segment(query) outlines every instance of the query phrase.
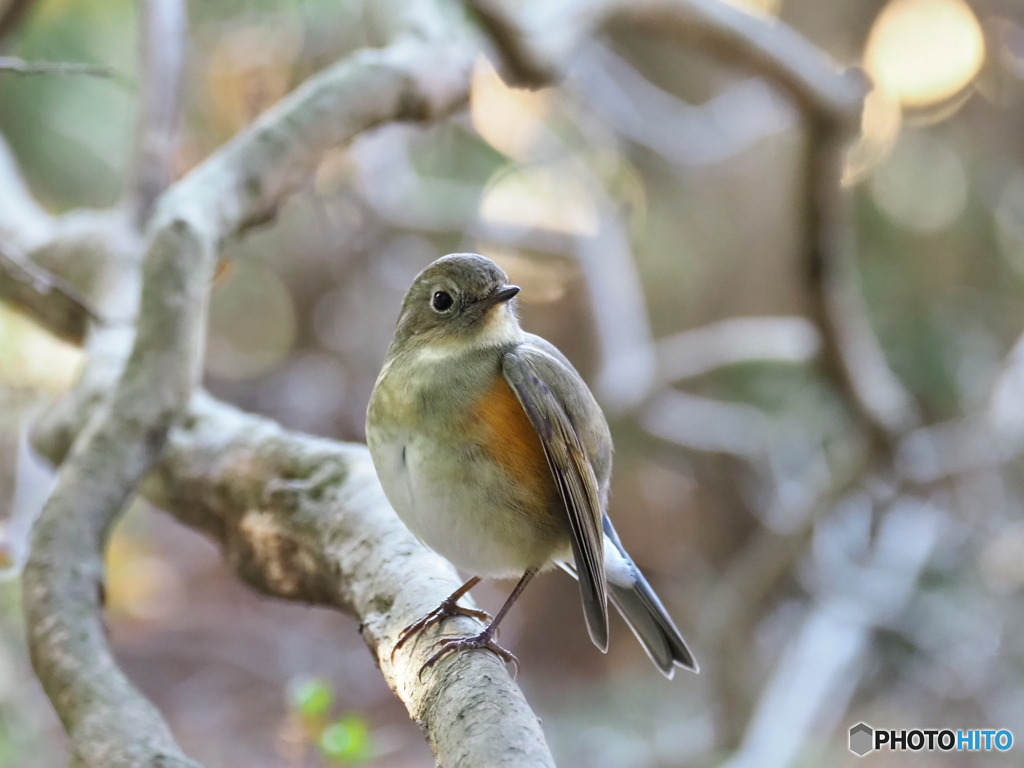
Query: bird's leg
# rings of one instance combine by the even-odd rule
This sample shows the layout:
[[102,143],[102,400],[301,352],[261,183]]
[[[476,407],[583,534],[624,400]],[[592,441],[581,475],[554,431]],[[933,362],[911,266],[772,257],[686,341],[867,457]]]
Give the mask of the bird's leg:
[[435,652],[422,666],[419,673],[420,677],[428,669],[449,653],[461,650],[484,648],[490,650],[505,662],[514,665],[514,677],[518,675],[519,667],[518,660],[512,653],[501,647],[494,640],[498,625],[533,577],[538,572],[534,568],[526,571],[508,598],[490,624],[478,635],[467,637],[451,637],[440,640],[434,645]]
[[484,611],[464,607],[458,604],[458,600],[471,590],[482,579],[475,575],[465,583],[447,598],[436,608],[402,630],[391,652],[392,661],[395,654],[412,636],[421,632],[428,627],[441,622],[446,618],[457,616],[465,616],[475,618],[485,622],[493,620],[491,616]]

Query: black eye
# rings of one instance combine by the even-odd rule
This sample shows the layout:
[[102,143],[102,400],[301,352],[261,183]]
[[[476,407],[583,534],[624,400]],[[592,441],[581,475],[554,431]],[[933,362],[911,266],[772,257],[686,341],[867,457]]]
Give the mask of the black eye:
[[451,308],[454,302],[454,301],[450,294],[444,291],[437,291],[433,294],[431,303],[434,310],[438,312],[444,312]]

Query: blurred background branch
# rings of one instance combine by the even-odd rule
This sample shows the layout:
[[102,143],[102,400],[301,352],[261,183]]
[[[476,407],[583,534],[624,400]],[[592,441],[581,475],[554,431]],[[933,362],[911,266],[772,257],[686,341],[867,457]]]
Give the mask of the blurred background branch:
[[88,323],[98,318],[77,291],[59,278],[47,272],[20,255],[16,257],[6,252],[0,246],[0,299],[21,310],[56,336],[77,346],[83,342]]
[[28,61],[19,58],[7,56],[0,56],[0,73],[11,73],[27,75],[81,75],[107,77],[112,75],[113,71],[110,67],[103,65],[84,64],[72,62]]
[[138,5],[138,42],[141,71],[146,79],[141,83],[132,171],[126,190],[133,218],[138,226],[142,226],[148,218],[154,203],[170,182],[176,149],[175,143],[180,115],[182,81],[186,60],[186,14],[184,0],[142,0]]

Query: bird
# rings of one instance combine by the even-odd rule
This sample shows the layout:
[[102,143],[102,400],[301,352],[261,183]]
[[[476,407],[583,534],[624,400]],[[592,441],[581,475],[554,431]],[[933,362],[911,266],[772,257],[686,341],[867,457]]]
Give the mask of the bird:
[[[520,291],[495,262],[479,254],[461,253],[440,257],[416,276],[403,301],[395,332],[368,404],[366,424],[367,445],[386,498],[409,530],[426,546],[472,577],[435,609],[404,629],[393,646],[392,657],[410,638],[451,616],[471,616],[488,623],[478,635],[442,637],[420,670],[420,675],[450,653],[485,647],[518,670],[518,659],[495,642],[498,625],[535,575],[559,566],[578,579],[585,622],[592,642],[603,652],[608,651],[609,601],[623,617],[658,670],[671,680],[677,667],[698,672],[698,664],[666,609],[624,548],[607,514],[612,458],[612,440],[606,418],[587,385],[568,359],[551,343],[522,329],[512,301]],[[495,617],[458,603],[482,578],[519,579]]]

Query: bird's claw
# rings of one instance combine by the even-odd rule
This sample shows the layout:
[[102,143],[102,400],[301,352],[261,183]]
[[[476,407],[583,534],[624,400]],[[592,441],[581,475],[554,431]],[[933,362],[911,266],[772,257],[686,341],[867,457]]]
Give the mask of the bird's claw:
[[448,617],[463,616],[477,619],[485,623],[490,623],[492,619],[491,615],[482,610],[464,607],[450,598],[445,600],[437,607],[401,631],[391,652],[391,659],[394,660],[395,653],[413,636],[420,633],[429,627],[439,623]]
[[441,639],[433,645],[434,652],[421,668],[418,676],[421,681],[424,672],[450,653],[464,650],[479,649],[486,649],[491,651],[506,663],[513,665],[513,679],[517,678],[520,667],[518,660],[515,655],[498,645],[493,638],[493,633],[489,628],[477,635],[468,637],[450,637]]

